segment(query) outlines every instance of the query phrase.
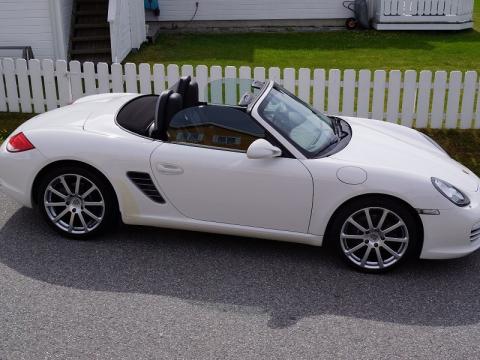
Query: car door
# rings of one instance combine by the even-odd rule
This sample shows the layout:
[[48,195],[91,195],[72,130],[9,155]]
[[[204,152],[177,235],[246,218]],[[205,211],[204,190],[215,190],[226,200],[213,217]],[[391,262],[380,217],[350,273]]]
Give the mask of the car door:
[[248,159],[245,153],[251,143],[257,139],[267,137],[265,130],[252,118],[242,110],[231,107],[210,105],[190,108],[183,110],[173,117],[168,129],[169,141],[158,147],[151,156],[151,167],[160,187],[169,202],[185,216],[197,220],[303,233],[307,232],[311,214],[313,191],[313,183],[311,175],[300,161],[290,156],[267,159]]

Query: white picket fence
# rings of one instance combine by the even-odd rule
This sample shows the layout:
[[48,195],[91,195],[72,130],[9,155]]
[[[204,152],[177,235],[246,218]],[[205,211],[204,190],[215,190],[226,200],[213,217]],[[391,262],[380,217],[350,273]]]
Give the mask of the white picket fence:
[[148,64],[114,64],[110,66],[104,63],[95,64],[88,62],[82,64],[75,60],[68,64],[64,61],[39,60],[3,59],[0,63],[0,111],[40,113],[66,105],[83,96],[102,93],[117,92],[156,94],[173,85],[181,76],[190,75],[196,79],[201,89],[209,89],[200,93],[200,100],[216,103],[236,104],[243,93],[248,90],[252,79],[258,80],[273,79],[319,110],[334,115],[356,116],[383,120],[419,128],[480,128],[480,110],[479,79],[476,72],[444,71],[401,71],[337,70],[277,68],[224,67],[199,65],[195,67],[188,65],[181,66],[156,64],[152,67]]

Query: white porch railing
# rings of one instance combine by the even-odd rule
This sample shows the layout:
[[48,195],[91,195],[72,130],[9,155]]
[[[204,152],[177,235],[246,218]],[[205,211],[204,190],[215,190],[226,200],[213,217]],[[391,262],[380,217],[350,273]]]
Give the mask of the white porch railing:
[[111,44],[112,62],[122,62],[132,49],[139,49],[142,43],[146,40],[145,13],[143,0],[109,0],[108,21],[110,25],[110,34]]
[[375,4],[376,8],[376,17],[379,22],[412,22],[430,23],[439,22],[458,23],[471,21],[473,12],[473,0],[376,0]]

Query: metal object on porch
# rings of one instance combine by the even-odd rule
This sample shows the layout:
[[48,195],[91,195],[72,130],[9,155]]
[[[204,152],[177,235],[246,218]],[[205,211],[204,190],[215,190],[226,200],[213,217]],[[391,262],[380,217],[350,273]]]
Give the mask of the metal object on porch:
[[369,14],[368,5],[366,0],[346,0],[348,1],[343,1],[342,5],[347,9],[351,11],[354,15],[354,17],[348,18],[345,23],[347,29],[350,30],[356,29],[359,24],[362,28],[366,29],[370,28]]
[[26,60],[34,59],[34,56],[33,51],[31,46],[0,46],[0,50],[21,50],[22,52],[22,58]]
[[374,0],[375,8],[375,12],[373,22],[373,27],[378,30],[459,30],[468,29],[473,27],[473,12],[474,0]]

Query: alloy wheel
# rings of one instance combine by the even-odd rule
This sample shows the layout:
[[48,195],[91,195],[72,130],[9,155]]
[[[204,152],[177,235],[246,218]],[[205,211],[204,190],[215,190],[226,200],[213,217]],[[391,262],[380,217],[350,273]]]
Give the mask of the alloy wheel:
[[55,178],[48,184],[44,193],[44,205],[47,216],[54,225],[60,229],[68,233],[78,235],[86,234],[96,229],[103,221],[105,214],[105,202],[101,191],[92,181],[82,175],[74,174],[63,174]]
[[405,254],[408,248],[410,238],[407,226],[400,216],[394,212],[388,209],[380,207],[368,207],[360,210],[349,216],[342,226],[340,234],[340,242],[344,255],[352,262],[356,265],[362,268],[376,270],[387,268],[397,263]]

